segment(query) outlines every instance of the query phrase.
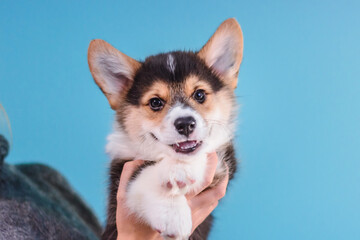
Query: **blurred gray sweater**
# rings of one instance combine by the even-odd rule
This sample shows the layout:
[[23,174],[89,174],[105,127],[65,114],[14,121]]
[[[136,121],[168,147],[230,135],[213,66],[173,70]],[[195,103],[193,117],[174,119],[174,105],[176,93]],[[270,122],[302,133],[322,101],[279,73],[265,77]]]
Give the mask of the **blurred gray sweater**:
[[3,137],[0,134],[0,240],[10,240],[14,239],[19,240],[52,240],[65,239],[63,240],[99,239],[102,230],[101,226],[95,216],[89,208],[72,188],[63,176],[55,170],[47,166],[40,164],[25,164],[11,165],[3,162],[7,152],[6,144]]

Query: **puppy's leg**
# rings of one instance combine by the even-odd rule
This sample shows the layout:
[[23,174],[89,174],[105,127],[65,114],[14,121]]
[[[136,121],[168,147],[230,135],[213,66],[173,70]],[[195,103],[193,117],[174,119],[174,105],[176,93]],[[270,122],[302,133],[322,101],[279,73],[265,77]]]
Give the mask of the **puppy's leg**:
[[162,199],[161,203],[157,205],[153,205],[152,208],[153,213],[149,215],[151,223],[150,223],[153,228],[159,231],[164,239],[187,240],[191,234],[192,224],[191,211],[184,196],[180,195],[180,196],[174,198],[170,198]]
[[188,239],[191,233],[192,225],[191,211],[187,203],[187,200],[184,195],[173,191],[169,191],[168,186],[164,185],[162,175],[159,173],[164,173],[164,170],[169,173],[168,169],[163,169],[160,163],[155,166],[149,166],[142,170],[137,176],[129,185],[127,193],[127,205],[132,213],[134,213],[142,220],[152,227],[153,229],[158,230],[165,239],[177,239],[179,240]]

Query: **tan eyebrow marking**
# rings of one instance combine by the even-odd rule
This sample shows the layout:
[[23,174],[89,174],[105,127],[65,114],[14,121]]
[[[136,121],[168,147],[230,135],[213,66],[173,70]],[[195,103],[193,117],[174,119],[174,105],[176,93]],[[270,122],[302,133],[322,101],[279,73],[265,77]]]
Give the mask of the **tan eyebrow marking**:
[[158,81],[155,81],[148,91],[142,96],[141,102],[143,105],[147,105],[150,99],[154,97],[158,97],[162,99],[166,102],[168,102],[170,99],[170,91],[168,85],[162,81]]
[[210,84],[205,81],[200,79],[196,76],[194,75],[190,75],[185,81],[185,86],[184,90],[186,95],[189,96],[191,96],[196,89],[203,89],[207,94],[211,94],[213,92],[211,87]]

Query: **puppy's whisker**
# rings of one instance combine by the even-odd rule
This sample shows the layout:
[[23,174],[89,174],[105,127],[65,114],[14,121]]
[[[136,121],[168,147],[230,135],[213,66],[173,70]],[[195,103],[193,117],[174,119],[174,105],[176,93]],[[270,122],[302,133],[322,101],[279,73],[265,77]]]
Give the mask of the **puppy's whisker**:
[[149,143],[145,140],[147,140],[146,138],[146,134],[144,134],[140,136],[140,142],[138,146],[138,150],[142,149],[143,147],[149,145],[147,144],[151,144],[151,142]]
[[222,124],[226,124],[226,121],[224,121],[213,119],[203,119],[207,122],[214,122]]
[[208,121],[210,120],[207,121],[210,127],[209,134],[210,136],[213,130],[214,130],[214,126],[216,126],[220,128],[225,132],[226,132],[227,135],[230,136],[232,135],[232,133],[231,129],[221,122],[222,121],[212,120]]

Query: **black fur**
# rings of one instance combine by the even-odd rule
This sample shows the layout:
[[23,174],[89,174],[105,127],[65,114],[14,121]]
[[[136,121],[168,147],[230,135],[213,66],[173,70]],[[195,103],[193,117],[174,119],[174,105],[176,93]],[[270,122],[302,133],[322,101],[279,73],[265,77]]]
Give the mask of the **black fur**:
[[192,235],[191,235],[189,239],[192,240],[205,240],[208,238],[213,222],[213,216],[210,214],[194,231]]
[[117,195],[117,193],[119,184],[120,176],[122,172],[124,165],[127,161],[123,161],[119,159],[115,159],[111,162],[110,171],[110,176],[109,193],[108,198],[107,217],[106,226],[103,233],[101,237],[102,240],[116,240],[117,236],[116,219]]
[[[133,105],[140,105],[139,100],[143,94],[154,82],[156,80],[164,81],[168,84],[173,86],[176,89],[178,85],[184,82],[189,75],[193,74],[204,80],[209,82],[214,92],[218,91],[225,85],[214,72],[208,67],[206,65],[203,60],[198,57],[194,52],[175,51],[164,54],[160,54],[146,58],[146,59],[136,73],[134,79],[134,81],[126,96],[126,101]],[[175,64],[175,70],[173,74],[168,68],[167,64],[168,54],[172,54]]]
[[237,168],[237,163],[235,154],[235,150],[233,145],[234,144],[230,143],[226,146],[225,151],[225,153],[224,160],[227,165],[227,166],[229,170],[229,180],[231,180],[234,178]]
[[155,165],[157,163],[154,161],[147,161],[139,167],[138,168],[133,174],[130,180],[132,181],[136,179],[136,177],[140,174],[143,169],[149,166]]

